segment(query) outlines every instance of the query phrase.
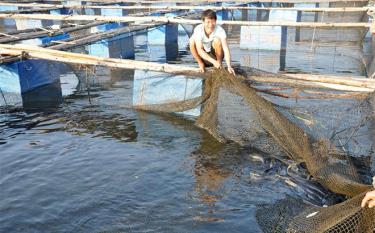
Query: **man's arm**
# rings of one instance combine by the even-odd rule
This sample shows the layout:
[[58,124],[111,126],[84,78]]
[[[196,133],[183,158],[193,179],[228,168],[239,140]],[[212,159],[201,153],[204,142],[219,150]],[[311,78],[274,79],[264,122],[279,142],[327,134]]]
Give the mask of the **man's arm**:
[[375,206],[375,190],[370,192],[369,192],[365,195],[364,199],[363,199],[361,204],[362,208],[366,206],[369,206],[367,207],[371,208]]
[[[362,199],[361,207],[364,208],[365,206],[369,206],[367,207],[371,208],[375,206],[375,190],[371,191],[367,193],[366,194],[363,200]],[[375,176],[372,178],[373,182],[374,183],[372,183],[375,189]]]
[[235,75],[235,73],[231,65],[231,56],[229,48],[227,41],[227,39],[225,38],[221,40],[224,53],[224,57],[227,65],[228,67],[228,72],[234,75]]
[[200,40],[196,41],[196,43],[197,51],[200,56],[200,57],[209,62],[213,64],[215,68],[220,68],[221,66],[221,64],[210,56],[205,50],[204,50],[202,41]]

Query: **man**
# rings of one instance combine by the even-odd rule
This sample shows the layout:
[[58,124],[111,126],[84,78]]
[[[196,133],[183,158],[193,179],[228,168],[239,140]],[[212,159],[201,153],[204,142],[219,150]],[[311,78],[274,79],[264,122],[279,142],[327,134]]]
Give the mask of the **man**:
[[231,57],[229,49],[227,42],[227,38],[225,30],[220,26],[216,24],[217,17],[215,12],[211,10],[205,10],[202,14],[201,20],[204,22],[196,27],[192,36],[189,43],[191,52],[193,56],[199,65],[200,72],[204,72],[206,67],[213,66],[216,68],[221,68],[223,59],[224,57],[227,65],[228,72],[232,74],[236,74],[231,66]]

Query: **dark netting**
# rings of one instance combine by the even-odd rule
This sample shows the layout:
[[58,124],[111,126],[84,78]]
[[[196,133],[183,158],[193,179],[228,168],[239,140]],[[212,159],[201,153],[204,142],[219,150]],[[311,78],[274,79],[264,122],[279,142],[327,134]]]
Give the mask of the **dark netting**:
[[328,207],[317,207],[310,204],[291,197],[288,197],[273,204],[260,205],[257,209],[256,217],[263,231],[268,233],[269,232],[325,232],[329,233],[338,232],[373,232],[375,228],[375,210],[367,208],[362,210],[361,205],[361,201],[365,194],[363,193],[342,203]]
[[[179,112],[194,108],[202,104],[201,113],[195,122],[198,126],[205,129],[220,142],[232,141],[253,146],[265,152],[278,156],[286,155],[298,163],[303,165],[314,180],[318,182],[326,188],[335,193],[350,197],[347,201],[325,208],[317,207],[304,203],[297,203],[291,199],[277,203],[269,209],[265,206],[259,209],[257,213],[258,221],[265,232],[372,232],[375,228],[375,211],[367,208],[361,209],[360,203],[365,193],[371,189],[370,185],[365,184],[370,176],[368,158],[372,152],[372,132],[373,114],[371,106],[375,97],[369,96],[342,101],[348,105],[341,108],[328,107],[322,109],[311,107],[316,103],[311,100],[297,104],[295,98],[293,106],[287,100],[274,102],[275,94],[271,95],[267,92],[261,91],[262,84],[250,82],[252,76],[259,76],[266,77],[271,75],[260,71],[252,70],[238,70],[242,75],[233,76],[222,70],[215,70],[206,74],[204,82],[204,89],[201,97],[187,101],[154,105],[134,106],[139,109],[168,112]],[[368,145],[362,148],[360,140],[369,141]],[[331,114],[336,115],[336,120],[328,120]],[[366,169],[358,169],[358,163],[363,165]],[[342,122],[336,122],[339,117],[346,120]],[[308,123],[312,121],[322,122],[320,124]],[[326,110],[331,108],[331,112]]]

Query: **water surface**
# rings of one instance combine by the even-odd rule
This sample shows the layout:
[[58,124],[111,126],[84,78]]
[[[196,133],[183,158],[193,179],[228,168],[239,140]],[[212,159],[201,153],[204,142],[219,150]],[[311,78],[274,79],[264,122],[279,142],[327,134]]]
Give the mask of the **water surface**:
[[[194,125],[194,117],[168,114],[160,114],[138,111],[128,108],[134,97],[134,80],[161,75],[156,73],[143,73],[139,71],[111,71],[100,69],[84,83],[77,83],[78,74],[70,71],[61,76],[63,98],[46,105],[35,105],[37,101],[32,102],[20,109],[3,111],[0,116],[0,232],[260,232],[255,213],[260,204],[272,203],[289,195],[321,205],[329,203],[330,193],[314,184],[299,182],[298,178],[287,174],[287,165],[272,155],[266,154],[249,147],[244,147],[235,143],[219,144],[208,134]],[[299,59],[306,53],[311,54],[311,42],[302,43],[292,45],[287,51],[286,68],[292,71],[327,73],[338,73],[345,71],[356,75],[361,74],[360,62],[348,56],[338,55],[337,44],[325,45],[324,51],[308,60]],[[239,27],[231,27],[230,43],[234,63],[277,72],[280,67],[280,53],[275,51],[241,50],[238,46]],[[165,62],[165,46],[147,46],[143,45],[136,46],[136,59]],[[186,47],[179,45],[179,54],[171,63],[195,64]],[[327,60],[339,65],[333,67]]]

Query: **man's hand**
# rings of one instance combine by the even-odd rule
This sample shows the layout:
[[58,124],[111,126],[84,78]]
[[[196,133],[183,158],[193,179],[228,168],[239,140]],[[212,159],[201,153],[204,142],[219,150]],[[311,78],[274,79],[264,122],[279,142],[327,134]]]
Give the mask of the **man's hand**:
[[371,208],[375,206],[375,190],[367,193],[362,201],[361,206],[363,209],[367,204],[369,208]]
[[199,72],[204,73],[205,71],[205,64],[202,62],[197,63],[199,64]]
[[235,73],[234,69],[230,66],[229,65],[227,69],[229,73],[235,75]]
[[213,66],[218,69],[221,68],[222,64],[216,60],[211,64],[215,65]]

